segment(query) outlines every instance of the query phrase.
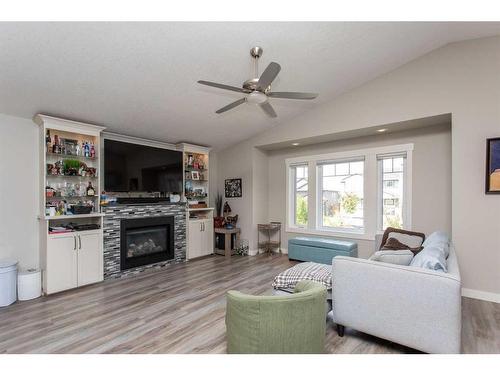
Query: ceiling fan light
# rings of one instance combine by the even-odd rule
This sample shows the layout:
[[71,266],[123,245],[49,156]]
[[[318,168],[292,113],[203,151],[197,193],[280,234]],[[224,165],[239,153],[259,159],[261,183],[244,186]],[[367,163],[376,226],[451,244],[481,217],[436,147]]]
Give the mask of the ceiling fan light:
[[257,91],[254,91],[250,93],[247,98],[247,102],[254,104],[261,104],[265,103],[268,100],[267,95],[261,92]]

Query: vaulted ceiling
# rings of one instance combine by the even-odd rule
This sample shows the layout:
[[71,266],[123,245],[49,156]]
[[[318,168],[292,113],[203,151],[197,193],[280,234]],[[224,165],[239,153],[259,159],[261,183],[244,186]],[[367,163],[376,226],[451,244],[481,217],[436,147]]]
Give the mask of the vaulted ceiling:
[[[500,34],[500,23],[276,23],[0,23],[0,113],[29,118],[38,112],[107,126],[110,131],[168,142],[187,141],[221,148],[235,143],[314,108],[342,93],[451,42]],[[258,108],[246,104],[221,115],[214,114],[215,110],[243,96],[237,93],[199,85],[195,81],[203,79],[239,86],[252,76],[253,70],[249,49],[258,45],[265,49],[259,65],[261,72],[270,61],[277,61],[283,68],[273,85],[274,91],[300,91],[317,92],[321,95],[314,101],[270,99],[278,115],[278,119],[270,119]]]

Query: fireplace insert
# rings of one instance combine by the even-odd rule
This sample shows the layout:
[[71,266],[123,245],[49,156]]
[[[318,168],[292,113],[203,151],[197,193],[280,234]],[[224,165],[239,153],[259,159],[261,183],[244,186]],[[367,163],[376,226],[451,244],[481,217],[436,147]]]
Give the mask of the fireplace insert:
[[128,219],[122,219],[120,223],[120,251],[121,255],[120,259],[121,269],[122,270],[155,263],[167,260],[174,259],[174,216],[163,216],[159,217],[151,217]]

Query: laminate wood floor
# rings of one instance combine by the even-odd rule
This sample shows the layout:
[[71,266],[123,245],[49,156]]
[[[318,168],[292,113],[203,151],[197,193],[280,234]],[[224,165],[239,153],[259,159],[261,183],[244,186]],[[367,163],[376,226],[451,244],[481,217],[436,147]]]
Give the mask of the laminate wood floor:
[[[8,307],[0,309],[0,353],[225,353],[225,294],[227,290],[234,289],[253,294],[271,294],[271,283],[275,275],[296,263],[289,261],[286,255],[259,255],[254,257],[231,257],[213,256],[119,280],[114,280],[25,302],[18,302]],[[500,353],[500,304],[463,298],[463,351],[469,353]],[[411,349],[349,329],[343,338],[339,337],[330,320],[327,327],[326,350],[330,353],[413,353]]]

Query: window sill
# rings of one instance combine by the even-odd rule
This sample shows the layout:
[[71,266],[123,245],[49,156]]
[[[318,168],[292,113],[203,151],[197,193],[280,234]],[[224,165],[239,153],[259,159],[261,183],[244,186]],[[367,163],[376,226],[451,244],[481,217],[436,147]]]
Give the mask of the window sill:
[[338,231],[324,230],[312,229],[296,227],[289,227],[287,226],[285,230],[288,233],[293,233],[306,234],[320,236],[332,237],[354,239],[363,240],[374,241],[374,236],[369,234]]

